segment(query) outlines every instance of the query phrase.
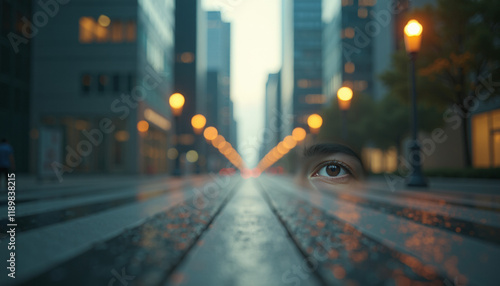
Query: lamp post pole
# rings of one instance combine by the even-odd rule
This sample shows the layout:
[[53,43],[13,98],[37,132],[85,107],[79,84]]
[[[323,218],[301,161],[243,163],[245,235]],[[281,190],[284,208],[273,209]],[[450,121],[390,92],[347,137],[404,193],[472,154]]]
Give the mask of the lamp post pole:
[[180,163],[180,157],[181,153],[179,149],[179,134],[180,130],[179,125],[180,119],[180,115],[175,115],[174,117],[175,131],[175,148],[177,151],[177,156],[174,161],[174,169],[172,174],[177,177],[180,176],[181,176]]
[[180,129],[180,118],[185,101],[185,99],[183,95],[179,93],[175,93],[170,96],[169,100],[169,104],[171,108],[174,119],[175,127],[175,147],[177,151],[177,156],[174,161],[174,169],[172,173],[173,176],[181,176],[182,173],[180,167],[180,157],[181,153],[179,149],[180,143],[179,145]]
[[351,88],[347,87],[341,87],[337,92],[337,94],[339,106],[341,113],[341,136],[344,141],[347,141],[348,136],[347,125],[347,112],[350,107],[350,103],[352,99],[353,95],[353,92]]
[[410,58],[410,67],[411,87],[410,92],[412,107],[411,117],[412,139],[410,150],[409,158],[412,168],[411,172],[407,180],[407,186],[416,187],[427,187],[427,182],[422,172],[421,148],[418,139],[418,129],[417,106],[416,80],[415,67],[416,58],[421,44],[421,40],[422,26],[415,20],[410,20],[405,27],[405,45]]

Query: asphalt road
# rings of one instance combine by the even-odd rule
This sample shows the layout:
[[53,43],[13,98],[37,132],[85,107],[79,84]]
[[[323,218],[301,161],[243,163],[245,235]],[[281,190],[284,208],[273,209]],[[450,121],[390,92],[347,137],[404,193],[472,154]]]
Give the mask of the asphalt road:
[[8,278],[7,260],[9,256],[7,229],[7,208],[4,200],[0,210],[0,258],[2,262],[0,285],[447,285],[498,285],[497,271],[500,264],[500,193],[495,193],[495,185],[484,183],[485,193],[460,190],[460,186],[473,186],[472,182],[457,184],[442,182],[426,191],[399,189],[392,191],[380,181],[368,184],[365,188],[353,190],[338,189],[315,191],[299,189],[289,177],[267,176],[245,180],[238,176],[220,177],[207,175],[180,179],[156,178],[149,180],[104,181],[86,186],[81,183],[64,187],[18,191],[16,210],[16,279]]

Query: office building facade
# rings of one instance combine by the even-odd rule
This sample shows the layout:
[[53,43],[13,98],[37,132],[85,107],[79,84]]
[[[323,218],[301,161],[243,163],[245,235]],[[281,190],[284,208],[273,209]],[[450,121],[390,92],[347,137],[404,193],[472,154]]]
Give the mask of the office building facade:
[[0,139],[6,138],[14,149],[17,172],[27,172],[29,168],[29,153],[25,151],[29,149],[29,145],[30,81],[31,47],[31,41],[22,33],[26,28],[23,19],[31,19],[31,1],[0,0],[1,29],[0,40]]
[[281,80],[282,102],[282,109],[285,115],[293,115],[293,121],[288,124],[284,123],[283,132],[287,133],[291,132],[292,128],[298,126],[307,127],[307,117],[313,113],[319,112],[326,100],[322,92],[322,11],[322,0],[291,0],[289,1],[283,1],[283,43]]
[[[58,8],[59,12],[50,19],[33,40],[33,77],[31,91],[33,96],[31,119],[32,132],[31,165],[33,170],[51,168],[59,175],[63,173],[160,173],[170,170],[166,152],[172,141],[171,115],[167,97],[173,92],[174,36],[174,21],[175,5],[174,0],[161,1],[143,0],[126,0],[118,2],[109,0],[95,1],[74,0]],[[46,130],[60,132],[62,140],[57,162],[40,163],[41,158],[46,159],[40,138]],[[39,6],[33,4],[34,11],[45,11]]]

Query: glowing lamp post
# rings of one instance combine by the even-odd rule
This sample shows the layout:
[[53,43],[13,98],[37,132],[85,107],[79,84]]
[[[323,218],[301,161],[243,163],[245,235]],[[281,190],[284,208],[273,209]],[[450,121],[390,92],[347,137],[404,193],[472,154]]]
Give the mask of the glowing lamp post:
[[[175,123],[175,147],[178,151],[178,154],[180,154],[179,147],[179,138],[180,129],[179,124],[180,120],[179,120],[185,101],[185,99],[183,95],[179,93],[175,93],[170,96],[169,100],[169,104],[171,108]],[[175,163],[173,173],[174,176],[181,176],[180,163],[180,156],[178,155],[175,159]]]
[[416,94],[415,64],[417,53],[419,52],[421,45],[421,37],[423,29],[422,25],[417,20],[410,20],[407,24],[404,29],[405,48],[410,58],[410,69],[412,85],[410,94],[412,101],[412,143],[410,147],[410,161],[413,169],[408,178],[407,183],[408,186],[421,187],[426,187],[427,183],[422,173],[421,166],[420,145],[418,141],[417,109]]
[[310,129],[311,133],[316,134],[320,131],[319,130],[323,123],[323,120],[321,116],[317,114],[313,114],[309,116],[307,120],[307,123]]
[[191,118],[191,123],[194,130],[195,134],[201,134],[206,124],[206,119],[203,115],[199,114],[196,115]]
[[347,140],[348,135],[347,134],[347,112],[350,107],[351,100],[353,96],[353,91],[348,87],[342,87],[338,90],[337,94],[339,106],[340,109],[342,114],[342,132],[341,132],[343,140]]
[[292,132],[292,137],[296,142],[300,142],[304,140],[306,137],[306,132],[303,128],[299,127],[296,127]]

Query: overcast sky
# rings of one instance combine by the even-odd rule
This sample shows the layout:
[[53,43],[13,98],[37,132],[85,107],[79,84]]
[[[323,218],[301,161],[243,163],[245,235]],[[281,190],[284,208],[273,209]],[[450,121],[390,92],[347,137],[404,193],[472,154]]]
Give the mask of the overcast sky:
[[223,12],[223,19],[231,24],[231,47],[232,51],[231,60],[231,96],[235,106],[235,118],[238,123],[238,138],[240,151],[251,168],[258,162],[258,141],[261,136],[264,120],[264,109],[265,87],[267,75],[278,71],[281,66],[281,0],[204,0],[205,10],[219,10]]

